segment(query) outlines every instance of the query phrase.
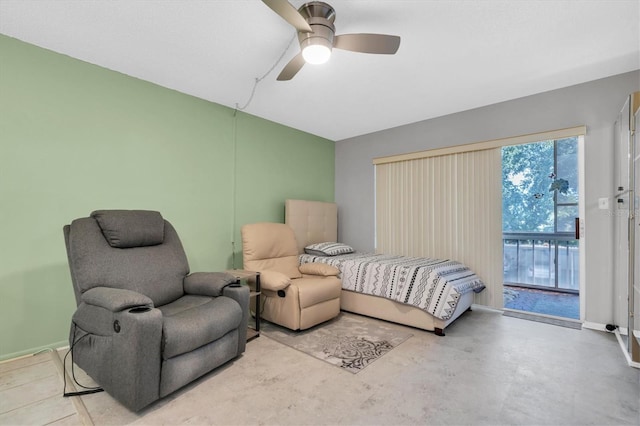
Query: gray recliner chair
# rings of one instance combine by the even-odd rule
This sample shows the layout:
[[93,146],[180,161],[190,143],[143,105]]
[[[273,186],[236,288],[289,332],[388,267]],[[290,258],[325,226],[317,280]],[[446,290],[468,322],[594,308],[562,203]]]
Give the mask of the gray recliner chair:
[[77,219],[63,229],[77,307],[72,319],[70,342],[74,362],[117,400],[135,412],[169,394],[244,352],[249,311],[249,288],[239,285],[233,276],[225,273],[190,273],[185,253],[175,230],[158,212],[137,210],[102,210],[91,213],[90,217]]

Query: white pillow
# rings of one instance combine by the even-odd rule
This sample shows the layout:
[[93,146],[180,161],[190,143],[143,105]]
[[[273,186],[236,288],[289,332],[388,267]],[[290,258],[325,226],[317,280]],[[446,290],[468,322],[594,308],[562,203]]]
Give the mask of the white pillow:
[[305,247],[305,253],[317,256],[333,256],[342,254],[346,254],[354,252],[353,248],[347,245],[341,243],[333,242],[323,242],[309,245]]

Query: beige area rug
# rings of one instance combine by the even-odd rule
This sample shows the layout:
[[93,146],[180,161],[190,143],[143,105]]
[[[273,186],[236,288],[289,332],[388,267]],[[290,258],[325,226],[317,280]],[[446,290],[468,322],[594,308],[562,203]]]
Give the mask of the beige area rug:
[[339,316],[329,321],[303,331],[295,331],[264,321],[261,328],[261,334],[276,341],[350,372],[357,373],[375,361],[412,336],[411,333],[386,325],[380,321],[363,316],[342,312]]

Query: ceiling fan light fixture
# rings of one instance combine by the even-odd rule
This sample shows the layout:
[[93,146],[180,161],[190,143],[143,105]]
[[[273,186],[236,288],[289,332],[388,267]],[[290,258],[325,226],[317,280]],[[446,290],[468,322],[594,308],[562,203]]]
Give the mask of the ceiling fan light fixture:
[[312,32],[298,32],[298,36],[302,57],[306,63],[313,64],[322,64],[328,61],[332,52],[335,29],[333,22],[335,18],[335,11],[331,6],[322,2],[315,1],[304,4],[298,11],[312,29]]
[[287,81],[292,79],[306,63],[315,64],[323,64],[329,60],[333,48],[349,51],[373,54],[395,54],[400,44],[400,36],[370,33],[360,33],[336,35],[334,22],[336,17],[335,9],[330,5],[321,1],[309,1],[296,10],[294,6],[287,0],[261,0],[268,6],[296,29],[300,46],[300,52],[293,57],[285,66],[277,77],[277,81]]
[[329,59],[331,55],[331,49],[324,44],[310,44],[302,49],[302,55],[305,61],[310,64],[322,64],[326,63]]

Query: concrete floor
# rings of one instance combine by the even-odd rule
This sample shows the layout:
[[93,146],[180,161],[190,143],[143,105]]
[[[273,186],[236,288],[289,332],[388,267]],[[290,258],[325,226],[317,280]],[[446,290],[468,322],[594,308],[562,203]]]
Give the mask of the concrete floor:
[[[45,397],[44,384],[36,379],[44,374],[27,373],[29,366],[12,368],[0,364],[0,424],[79,424],[92,422],[98,425],[114,424],[303,425],[311,424],[386,425],[411,424],[445,425],[512,424],[527,425],[640,424],[640,370],[628,367],[614,335],[592,330],[577,330],[503,316],[499,313],[476,308],[464,315],[447,329],[445,338],[412,328],[413,336],[357,374],[352,374],[262,336],[249,342],[243,356],[140,412],[131,413],[104,393],[84,396],[78,410],[86,410],[88,417],[69,409],[70,400],[61,398],[62,388],[60,378],[55,395]],[[92,382],[76,370],[76,376],[86,386]],[[56,419],[51,404],[64,404]],[[38,407],[44,407],[39,418]],[[50,377],[46,386],[51,387]]]

